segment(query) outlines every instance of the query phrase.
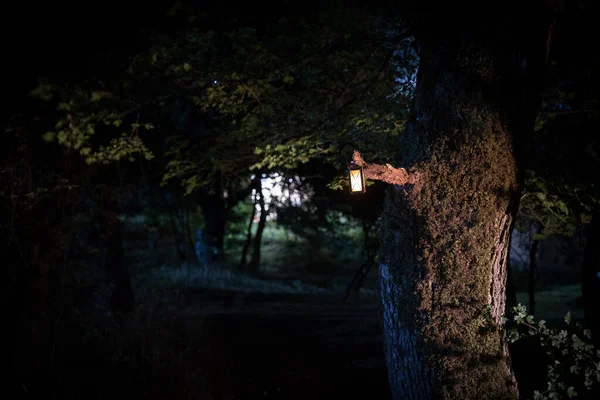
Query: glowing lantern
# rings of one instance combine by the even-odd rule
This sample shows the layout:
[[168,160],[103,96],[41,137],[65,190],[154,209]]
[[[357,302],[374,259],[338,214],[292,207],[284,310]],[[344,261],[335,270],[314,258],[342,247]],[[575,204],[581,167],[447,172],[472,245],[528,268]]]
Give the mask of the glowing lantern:
[[352,166],[349,170],[350,187],[351,193],[366,193],[366,188],[364,176],[362,168],[357,166]]

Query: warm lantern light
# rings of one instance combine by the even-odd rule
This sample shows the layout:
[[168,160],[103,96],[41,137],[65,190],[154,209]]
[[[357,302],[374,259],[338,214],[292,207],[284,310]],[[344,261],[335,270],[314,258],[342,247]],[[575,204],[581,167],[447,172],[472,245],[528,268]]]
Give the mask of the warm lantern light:
[[350,187],[351,193],[366,193],[366,188],[364,176],[362,167],[350,167],[349,171]]

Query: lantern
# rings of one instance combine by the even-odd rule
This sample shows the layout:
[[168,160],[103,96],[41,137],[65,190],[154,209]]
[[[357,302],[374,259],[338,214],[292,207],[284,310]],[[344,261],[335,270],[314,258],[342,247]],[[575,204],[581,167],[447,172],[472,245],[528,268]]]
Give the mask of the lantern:
[[358,166],[353,166],[349,168],[350,189],[351,193],[365,193],[366,191],[365,178],[364,180],[363,168]]

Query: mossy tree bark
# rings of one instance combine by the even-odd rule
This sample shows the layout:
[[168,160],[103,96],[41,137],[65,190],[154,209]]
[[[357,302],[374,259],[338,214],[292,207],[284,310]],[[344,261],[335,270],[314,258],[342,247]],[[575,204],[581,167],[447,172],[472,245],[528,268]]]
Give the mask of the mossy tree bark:
[[[412,119],[401,139],[403,151],[399,160],[408,170],[388,168],[394,175],[384,211],[384,226],[379,257],[384,342],[391,390],[394,399],[517,399],[518,392],[502,327],[505,308],[507,264],[510,234],[518,205],[517,159],[525,153],[528,134],[532,131],[539,83],[536,79],[544,62],[549,23],[528,26],[524,16],[522,20],[486,21],[486,26],[473,26],[473,20],[458,21],[446,18],[446,26],[416,26],[415,33],[421,59]],[[368,171],[381,170],[367,165],[366,178],[378,179]]]

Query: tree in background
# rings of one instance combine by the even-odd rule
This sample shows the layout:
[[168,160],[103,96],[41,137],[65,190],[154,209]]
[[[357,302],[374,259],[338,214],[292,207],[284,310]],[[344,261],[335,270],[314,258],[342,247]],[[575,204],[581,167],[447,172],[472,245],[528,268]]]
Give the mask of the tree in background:
[[230,14],[217,30],[207,29],[201,22],[213,18],[188,7],[182,13],[178,5],[170,12],[177,29],[168,32],[146,31],[147,49],[131,54],[117,54],[100,68],[94,80],[69,85],[42,82],[32,93],[46,100],[58,95],[58,108],[63,116],[46,138],[82,155],[88,164],[105,164],[120,160],[133,162],[139,157],[164,162],[163,185],[173,180],[180,182],[188,195],[193,195],[204,213],[206,246],[214,249],[220,260],[228,210],[253,190],[248,178],[252,171],[271,172],[292,168],[317,157],[339,164],[339,152],[361,143],[365,155],[373,154],[376,159],[388,160],[393,152],[394,138],[402,128],[406,109],[406,91],[416,64],[410,41],[396,24],[358,9],[329,8],[315,14],[311,11],[275,21],[271,19],[265,24],[232,21]]

